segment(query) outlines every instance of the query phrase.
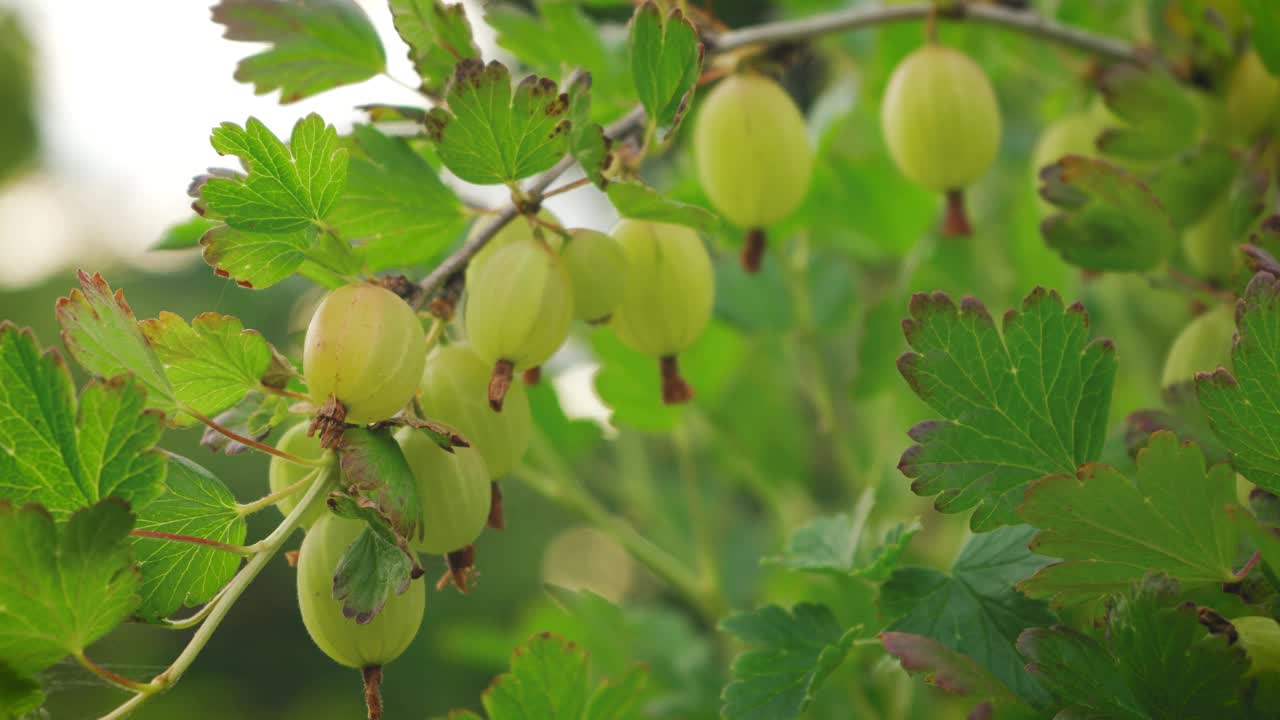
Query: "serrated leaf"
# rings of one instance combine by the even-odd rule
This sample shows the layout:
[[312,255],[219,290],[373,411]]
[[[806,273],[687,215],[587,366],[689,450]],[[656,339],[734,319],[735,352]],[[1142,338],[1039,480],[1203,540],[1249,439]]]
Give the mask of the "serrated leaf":
[[1138,453],[1136,477],[1132,480],[1100,462],[1084,465],[1077,474],[1048,476],[1030,485],[1018,513],[1025,521],[1041,529],[1031,544],[1032,551],[1061,559],[1018,585],[1030,597],[1052,597],[1055,603],[1064,605],[1094,600],[1129,587],[1149,571],[1162,572],[1186,584],[1231,582],[1234,578],[1233,566],[1238,542],[1226,509],[1235,502],[1235,474],[1228,465],[1216,465],[1206,472],[1203,455],[1195,443],[1181,444],[1173,432],[1154,433],[1145,449]]
[[1041,196],[1062,211],[1046,218],[1040,227],[1047,244],[1061,255],[1065,261],[1089,270],[1132,272],[1153,269],[1169,257],[1177,246],[1177,237],[1168,215],[1156,196],[1135,176],[1103,160],[1075,155],[1068,155],[1041,170]]
[[427,116],[426,127],[444,165],[462,180],[479,184],[497,184],[518,181],[548,169],[557,163],[567,151],[571,124],[568,118],[568,97],[560,94],[554,81],[530,75],[520,82],[513,92],[509,70],[496,60],[486,65],[480,60],[472,58],[457,63],[447,94],[448,109],[436,107]]
[[0,718],[24,718],[27,714],[36,711],[44,702],[46,698],[39,682],[32,678],[17,672],[4,663],[0,661]]
[[512,654],[510,672],[497,677],[483,695],[483,703],[490,720],[540,720],[547,717],[562,720],[602,720],[615,718],[626,720],[637,717],[636,707],[644,688],[644,670],[632,669],[619,684],[593,686],[589,675],[587,654],[574,643],[568,642],[553,634],[545,632],[535,636]]
[[1180,440],[1195,442],[1204,454],[1206,462],[1211,465],[1228,461],[1227,451],[1216,439],[1207,425],[1207,421],[1200,413],[1182,412],[1180,407],[1180,412],[1175,414],[1164,410],[1141,410],[1133,412],[1125,418],[1125,445],[1130,458],[1136,458],[1138,451],[1146,447],[1152,435],[1161,431],[1173,432]]
[[914,674],[923,674],[925,682],[948,692],[984,699],[999,704],[1012,704],[1020,702],[1008,688],[972,659],[928,637],[909,633],[893,632],[880,633],[880,639],[886,651],[897,658],[901,663],[904,670]]
[[1127,123],[1125,127],[1109,127],[1098,140],[1098,147],[1107,155],[1120,159],[1141,162],[1164,160],[1194,146],[1200,126],[1200,112],[1190,94],[1161,66],[1145,66],[1126,63],[1113,65],[1104,72],[1099,81],[1099,88],[1108,109]]
[[239,61],[235,75],[236,80],[253,84],[258,95],[281,89],[280,102],[287,104],[341,85],[364,81],[385,70],[385,54],[377,33],[364,11],[352,0],[222,0],[212,8],[212,20],[227,27],[223,37],[229,40],[271,44],[270,48]]
[[203,235],[217,224],[213,221],[197,215],[168,227],[157,242],[151,246],[150,250],[180,250],[192,248],[198,246]]
[[343,443],[339,450],[339,460],[343,485],[353,495],[366,498],[385,518],[399,535],[408,539],[419,537],[422,530],[420,500],[417,495],[416,482],[409,464],[396,441],[386,429],[372,430],[361,428],[348,428],[343,437]]
[[1250,482],[1275,492],[1280,490],[1280,438],[1274,430],[1280,426],[1280,333],[1280,283],[1275,276],[1260,272],[1252,279],[1236,309],[1237,336],[1232,352],[1233,373],[1220,369],[1211,374],[1203,373],[1196,380],[1199,399],[1219,440],[1228,448],[1232,463]]
[[480,52],[474,41],[471,26],[466,16],[465,7],[461,2],[449,4],[436,0],[390,0],[390,6],[396,30],[409,47],[409,57],[421,79],[423,89],[433,95],[441,94],[456,64],[461,60],[481,57]]
[[282,233],[266,233],[244,232],[221,223],[210,230],[200,239],[203,259],[219,276],[232,279],[242,287],[256,289],[269,287],[298,271],[303,263],[310,241],[305,231]]
[[683,225],[707,233],[714,233],[720,226],[721,222],[718,216],[700,207],[669,199],[653,188],[636,181],[609,182],[606,192],[611,202],[619,214],[624,217]]
[[676,8],[664,19],[658,5],[648,0],[638,7],[631,21],[629,40],[631,73],[634,87],[652,122],[658,126],[667,128],[666,137],[674,133],[690,105],[702,65],[704,48],[699,41],[697,28]]
[[586,174],[597,187],[604,189],[608,183],[604,173],[614,160],[610,152],[611,142],[600,125],[591,121],[591,96],[592,76],[588,73],[582,73],[569,88],[570,105],[569,116],[572,126],[569,143],[571,153],[581,166]]
[[79,270],[77,276],[80,287],[56,302],[55,313],[62,330],[62,339],[69,352],[86,371],[100,377],[109,378],[124,373],[132,373],[146,391],[148,405],[170,416],[170,420],[181,424],[190,422],[189,418],[173,414],[179,409],[177,398],[158,357],[148,346],[121,289],[114,293],[101,274],[90,275]]
[[313,112],[295,123],[288,147],[260,121],[250,116],[244,128],[226,121],[212,132],[211,144],[220,155],[235,155],[248,167],[248,175],[244,177],[211,177],[200,188],[201,199],[210,211],[237,230],[264,233],[286,233],[302,230],[324,220],[345,187],[348,167],[348,151],[339,146],[336,130]]
[[843,629],[827,606],[805,603],[796,606],[790,611],[774,605],[732,615],[721,622],[719,627],[753,648],[734,659],[732,670],[733,679],[723,692],[722,716],[739,720],[781,720],[800,717],[827,678],[844,660],[862,628]]
[[1149,577],[1130,595],[1123,598],[1109,613],[1105,645],[1075,630],[1060,626],[1029,629],[1018,639],[1018,649],[1030,662],[1027,669],[1043,681],[1074,716],[1123,720],[1153,720],[1171,718],[1212,720],[1240,717],[1238,694],[1250,661],[1240,647],[1230,645],[1224,635],[1210,635],[1197,619],[1196,605],[1178,601],[1177,583]]
[[1169,167],[1165,168],[1151,183],[1151,190],[1167,212],[1175,228],[1183,229],[1195,223],[1206,213],[1230,181],[1237,168],[1236,161],[1225,148],[1205,145],[1178,160]]
[[861,577],[879,581],[884,580],[894,568],[900,555],[910,540],[921,528],[917,519],[909,523],[899,523],[885,534],[883,543],[871,549],[861,547],[867,518],[873,504],[874,495],[869,491],[864,493],[852,515],[842,513],[837,515],[818,518],[793,532],[783,556],[769,559],[791,570],[840,576]]
[[157,318],[138,322],[144,337],[161,361],[179,402],[207,416],[217,414],[241,401],[250,392],[261,386],[261,379],[270,366],[272,355],[270,344],[257,331],[244,329],[239,318],[215,313],[204,313],[194,318],[189,326],[180,316],[164,311]]
[[[212,599],[234,574],[240,563],[240,556],[218,548],[157,538],[135,537],[133,541],[135,555],[143,577],[141,592],[142,602],[136,614],[147,619],[164,618],[182,607],[199,605]],[[136,529],[201,538],[224,544],[239,545],[244,543],[247,530],[244,519],[237,511],[235,498],[223,483],[206,469],[185,458],[169,454],[164,493],[145,507],[138,516]]]
[[164,476],[164,458],[151,451],[163,432],[159,415],[144,410],[145,394],[127,375],[87,384],[77,400],[70,373],[56,351],[42,352],[34,336],[6,322],[0,324],[0,499],[20,503],[40,503],[59,519],[112,495],[141,508],[160,493]]
[[1051,560],[1028,551],[1027,544],[1035,530],[1026,526],[1013,526],[971,537],[954,562],[949,576],[933,569],[910,567],[897,569],[882,587],[880,603],[883,614],[891,620],[886,631],[911,633],[929,637],[974,660],[1030,704],[1041,704],[1049,698],[1042,687],[1025,672],[1013,644],[1025,628],[1054,623],[1054,617],[1044,602],[1028,599],[1013,588],[1016,582],[1027,577]]
[[904,451],[898,468],[913,481],[912,490],[922,496],[938,495],[934,507],[947,514],[976,508],[969,525],[979,532],[1018,522],[1014,510],[1029,483],[1048,474],[1074,472],[1079,465],[1096,460],[1101,453],[1115,369],[1115,352],[1110,340],[1090,340],[1088,315],[1079,303],[1066,308],[1057,293],[1038,288],[1026,297],[1020,311],[1010,310],[1004,317],[1002,337],[982,303],[966,296],[959,310],[944,293],[914,295],[910,304],[910,318],[903,321],[903,331],[912,350],[898,359],[898,369],[918,396],[944,417],[916,425],[909,434],[917,444]]
[[1280,75],[1280,7],[1269,0],[1242,0],[1242,4],[1248,11],[1252,26],[1252,31],[1249,38],[1253,47],[1258,53],[1264,64],[1272,75]]
[[41,671],[69,654],[78,653],[124,621],[138,605],[142,577],[132,566],[128,536],[135,520],[124,501],[112,498],[73,513],[65,523],[58,523],[39,505],[18,508],[6,501],[0,502],[0,655],[12,669],[24,675]]
[[351,158],[346,188],[329,217],[329,221],[347,241],[363,245],[367,267],[372,271],[412,266],[429,260],[461,234],[466,222],[461,203],[439,178],[435,170],[402,139],[388,137],[370,125],[358,125],[352,130],[359,152]]
[[409,588],[413,563],[401,549],[381,536],[367,525],[344,552],[336,567],[333,582],[333,597],[343,604],[343,615],[359,624],[367,623],[380,613],[391,593],[402,594]]

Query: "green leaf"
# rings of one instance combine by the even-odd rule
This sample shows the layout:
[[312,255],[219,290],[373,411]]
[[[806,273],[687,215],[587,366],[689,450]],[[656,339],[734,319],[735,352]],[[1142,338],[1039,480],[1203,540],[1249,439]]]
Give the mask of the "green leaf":
[[77,402],[71,376],[60,356],[53,350],[42,353],[34,336],[6,322],[0,324],[0,499],[21,503],[40,503],[59,519],[112,495],[141,508],[159,494],[164,477],[164,457],[151,451],[163,432],[158,414],[144,410],[145,395],[127,375],[87,384]]
[[1099,80],[1099,88],[1108,109],[1126,123],[1126,127],[1113,127],[1106,130],[1098,140],[1098,147],[1106,154],[1117,159],[1145,162],[1167,159],[1192,147],[1196,141],[1200,126],[1200,114],[1194,100],[1175,78],[1162,68],[1123,63],[1109,67]]
[[782,720],[800,717],[830,674],[844,661],[862,628],[843,629],[828,607],[806,603],[795,606],[790,612],[774,605],[732,615],[721,622],[720,627],[754,649],[743,653],[734,660],[732,668],[733,679],[723,692],[722,716],[739,720]]
[[298,271],[304,262],[310,241],[306,232],[301,230],[287,233],[262,233],[241,231],[221,223],[206,232],[200,241],[203,258],[217,275],[235,280],[242,287],[259,289],[269,287]]
[[541,633],[513,652],[510,672],[497,677],[483,695],[483,703],[490,720],[541,720],[548,717],[563,720],[629,720],[640,717],[637,706],[645,688],[646,674],[642,669],[631,669],[617,685],[605,683],[593,686],[589,676],[587,654],[571,642],[567,642],[552,633]]
[[413,564],[409,557],[396,545],[389,542],[376,531],[366,526],[346,550],[336,566],[333,587],[333,598],[343,603],[343,615],[360,624],[368,623],[379,613],[392,593],[401,594],[409,589]]
[[80,287],[56,302],[55,313],[62,330],[62,339],[71,355],[87,372],[106,379],[124,373],[131,373],[146,391],[147,405],[169,415],[171,421],[181,424],[190,423],[189,417],[174,415],[180,406],[159,358],[147,343],[121,290],[114,292],[100,274],[89,275],[81,270],[77,274]]
[[271,366],[272,354],[270,345],[257,331],[244,329],[239,318],[215,313],[204,313],[193,319],[190,325],[174,313],[162,312],[158,318],[138,322],[144,337],[161,361],[179,402],[207,416],[212,416],[240,402],[248,393],[261,387],[261,379]]
[[1017,699],[1008,688],[972,659],[928,637],[909,633],[885,632],[879,636],[886,651],[899,659],[904,670],[913,673],[924,673],[924,682],[948,692],[979,698],[1001,705],[1019,703]]
[[329,222],[338,229],[342,237],[354,243],[364,243],[366,265],[372,271],[412,266],[429,260],[461,234],[466,222],[461,203],[439,178],[435,170],[402,139],[388,137],[370,125],[356,125],[352,132],[359,151],[350,161],[346,188],[329,217]]
[[205,233],[216,226],[215,222],[197,215],[168,227],[158,242],[151,246],[151,250],[179,250],[192,248],[198,246]]
[[1236,309],[1237,338],[1232,353],[1233,373],[1220,368],[1212,374],[1202,373],[1197,379],[1198,396],[1215,433],[1227,448],[1234,467],[1251,482],[1274,492],[1280,491],[1280,436],[1275,435],[1275,428],[1280,427],[1280,325],[1280,280],[1270,274],[1260,273],[1252,279]]
[[377,33],[364,11],[352,0],[221,0],[212,10],[213,20],[227,27],[223,37],[230,40],[271,44],[270,48],[241,60],[234,75],[236,80],[253,84],[258,95],[281,89],[280,103],[290,103],[341,85],[364,81],[385,71],[385,54]]
[[514,182],[551,168],[567,151],[571,124],[568,118],[568,97],[559,93],[555,81],[530,75],[520,82],[513,94],[509,70],[495,60],[486,66],[481,60],[472,58],[457,63],[448,91],[448,110],[437,106],[427,115],[426,126],[444,165],[462,180],[479,184],[496,184]]
[[619,214],[624,217],[662,222],[687,226],[706,233],[712,233],[720,227],[721,222],[718,216],[701,207],[669,199],[654,189],[637,181],[620,181],[608,183],[606,193]]
[[1018,522],[1014,510],[1029,483],[1048,474],[1073,473],[1080,464],[1096,460],[1101,453],[1115,369],[1115,349],[1109,340],[1090,340],[1088,315],[1080,304],[1065,307],[1058,293],[1037,288],[1023,302],[1021,311],[1008,311],[1003,320],[1003,338],[982,303],[966,296],[959,310],[945,294],[917,294],[910,300],[910,318],[903,321],[904,333],[912,350],[898,359],[898,369],[917,395],[944,417],[916,425],[909,434],[917,444],[904,451],[898,468],[913,480],[912,490],[922,496],[938,495],[934,507],[947,514],[978,507],[969,524],[979,532]]
[[1018,649],[1030,662],[1028,667],[1066,706],[1070,717],[1152,720],[1174,718],[1213,720],[1240,717],[1239,697],[1244,673],[1249,669],[1249,660],[1241,648],[1230,645],[1226,636],[1209,634],[1198,620],[1196,605],[1179,601],[1176,583],[1149,577],[1130,595],[1125,597],[1109,612],[1105,645],[1075,630],[1060,626],[1029,629],[1018,639]]
[[[191,607],[211,600],[236,572],[241,558],[236,554],[214,547],[149,537],[134,537],[133,542],[134,552],[143,577],[142,602],[136,614],[148,620],[166,617],[182,607]],[[169,454],[164,493],[145,507],[138,515],[136,529],[201,538],[224,544],[241,545],[245,541],[247,529],[244,519],[237,511],[235,499],[224,483],[204,468],[185,458]]]
[[446,4],[438,0],[390,0],[390,7],[396,29],[409,48],[409,57],[422,81],[421,88],[431,95],[441,95],[457,61],[469,58],[480,58],[480,52],[474,41],[463,3]]
[[908,542],[922,528],[917,520],[896,525],[886,533],[882,544],[870,550],[861,547],[866,530],[867,517],[873,505],[874,493],[867,490],[857,505],[852,516],[844,513],[818,518],[793,532],[786,550],[782,556],[771,560],[791,570],[839,576],[862,577],[878,581],[886,579],[895,567]]
[[1030,546],[1037,553],[1064,559],[1043,569],[1018,587],[1032,597],[1052,597],[1057,604],[1070,604],[1093,600],[1128,587],[1149,571],[1162,572],[1187,584],[1231,582],[1234,578],[1233,563],[1237,549],[1236,533],[1226,509],[1235,502],[1235,473],[1225,464],[1213,466],[1206,473],[1203,455],[1195,443],[1181,444],[1172,432],[1153,433],[1146,448],[1138,453],[1136,477],[1132,481],[1116,470],[1098,463],[1085,464],[1077,474],[1048,476],[1030,485],[1018,515],[1041,530]]
[[0,661],[0,718],[22,718],[38,709],[46,700],[39,682],[34,679],[18,673],[4,663]]
[[336,130],[313,112],[295,124],[288,147],[259,120],[250,116],[244,128],[226,121],[212,132],[211,144],[220,155],[237,155],[249,170],[246,177],[211,176],[200,188],[200,195],[208,210],[236,229],[251,232],[285,233],[304,229],[323,220],[332,208],[345,186],[348,167],[348,151],[339,146]]
[[348,428],[344,435],[339,457],[343,483],[351,494],[366,498],[391,525],[400,536],[409,539],[419,537],[422,531],[420,502],[413,473],[398,444],[387,429],[369,430],[362,428]]
[[1025,526],[1013,526],[971,537],[954,562],[950,576],[929,568],[911,567],[897,569],[881,589],[881,610],[891,621],[885,630],[927,636],[972,659],[1033,706],[1048,699],[1044,689],[1025,671],[1013,644],[1023,629],[1054,623],[1054,616],[1042,601],[1030,600],[1018,592],[1013,585],[1051,560],[1032,553],[1026,547],[1035,529]]
[[0,655],[14,671],[24,674],[39,672],[69,654],[77,654],[125,620],[139,604],[140,574],[131,564],[128,536],[134,521],[126,503],[114,497],[73,513],[65,523],[58,525],[47,511],[35,504],[19,508],[6,501],[0,503]]
[[1280,75],[1280,7],[1269,0],[1242,0],[1242,3],[1248,11],[1252,26],[1250,41],[1265,65],[1272,75]]
[[1068,155],[1041,170],[1041,196],[1063,211],[1046,218],[1041,227],[1046,242],[1068,262],[1089,270],[1130,272],[1154,269],[1172,254],[1177,245],[1177,236],[1170,218],[1156,196],[1136,177],[1103,160],[1074,155]]
[[1176,163],[1162,171],[1151,183],[1151,189],[1169,215],[1176,229],[1184,229],[1201,219],[1232,180],[1237,168],[1237,162],[1225,148],[1206,145],[1187,155],[1178,159]]
[[630,66],[634,87],[652,122],[658,126],[668,128],[665,138],[674,133],[690,105],[702,65],[704,48],[699,41],[697,29],[678,9],[673,9],[664,22],[660,9],[652,0],[648,0],[637,9],[630,26]]
[[582,167],[585,173],[597,187],[603,189],[609,184],[603,173],[612,164],[611,142],[600,125],[590,121],[592,98],[591,92],[592,78],[589,72],[578,76],[569,89],[570,104],[569,115],[572,126],[569,143],[570,152]]

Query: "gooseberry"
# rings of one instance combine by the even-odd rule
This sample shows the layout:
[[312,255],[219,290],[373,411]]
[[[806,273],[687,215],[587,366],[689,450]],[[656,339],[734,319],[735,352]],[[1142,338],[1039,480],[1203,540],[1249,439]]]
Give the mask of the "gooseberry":
[[422,512],[422,535],[410,542],[415,551],[436,554],[443,554],[470,545],[486,526],[490,508],[491,492],[490,476],[480,452],[474,448],[458,447],[452,453],[441,448],[422,431],[407,427],[396,432],[395,436],[413,473]]
[[[318,437],[308,435],[309,423],[304,422],[294,426],[284,433],[276,445],[277,449],[295,456],[310,460],[318,460],[324,452]],[[278,492],[299,482],[313,472],[314,468],[292,462],[277,456],[271,456],[268,475],[270,489],[272,493]],[[300,490],[279,500],[275,505],[283,515],[287,516],[296,506],[303,494]],[[308,528],[325,512],[324,505],[317,503],[305,512],[300,522],[301,527]]]
[[1271,75],[1256,52],[1250,50],[1242,56],[1231,73],[1226,86],[1225,99],[1226,121],[1233,132],[1242,140],[1251,140],[1274,123],[1280,101],[1280,79]]
[[1215,307],[1192,320],[1175,339],[1167,356],[1162,376],[1162,386],[1168,388],[1191,381],[1198,372],[1210,372],[1220,367],[1231,369],[1231,352],[1235,330],[1234,311],[1232,306],[1224,304]]
[[345,422],[365,424],[389,418],[404,407],[413,397],[425,363],[425,339],[421,324],[412,309],[399,297],[388,290],[372,284],[353,284],[336,289],[326,296],[314,313],[306,334],[303,359],[304,373],[313,403],[323,405],[332,394],[345,408]]
[[[466,280],[469,285],[475,273],[497,250],[518,241],[535,239],[535,225],[526,217],[520,216],[503,226],[469,261],[466,272]],[[544,228],[540,235],[554,250],[560,251],[563,241],[561,236]],[[468,236],[468,240],[475,239],[493,220],[483,217],[473,224]],[[558,218],[548,210],[544,208],[537,213],[537,218],[552,224],[560,225]]]
[[597,231],[585,229],[571,230],[571,241],[565,245],[562,254],[573,288],[574,315],[578,319],[593,323],[605,322],[622,299],[626,278],[626,259],[617,241],[608,235]]
[[1262,616],[1247,616],[1230,620],[1238,635],[1238,642],[1245,650],[1252,662],[1248,675],[1255,676],[1264,672],[1280,672],[1280,625],[1273,618]]

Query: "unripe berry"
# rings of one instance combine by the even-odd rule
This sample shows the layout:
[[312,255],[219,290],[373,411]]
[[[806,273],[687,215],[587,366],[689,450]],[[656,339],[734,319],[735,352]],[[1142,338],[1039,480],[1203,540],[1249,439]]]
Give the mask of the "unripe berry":
[[894,70],[883,98],[881,119],[887,145],[898,167],[910,179],[932,190],[948,194],[948,213],[943,232],[948,235],[964,235],[971,231],[964,211],[962,190],[982,176],[994,161],[1000,140],[1001,118],[994,91],[987,77],[980,67],[960,51],[929,43],[908,56]]
[[1235,331],[1234,308],[1225,304],[1215,307],[1192,320],[1176,338],[1169,351],[1162,375],[1162,386],[1167,388],[1191,381],[1198,372],[1212,372],[1220,366],[1230,370],[1232,366],[1230,355]]
[[568,274],[559,255],[541,240],[532,239],[514,242],[498,250],[482,265],[468,282],[465,316],[468,337],[477,354],[494,367],[488,396],[492,408],[500,410],[514,371],[540,365],[556,351],[566,338],[573,318],[573,295]]
[[682,226],[630,219],[619,222],[612,233],[621,245],[627,260],[627,279],[623,302],[614,313],[611,324],[620,340],[632,349],[661,359],[664,401],[670,404],[685,402],[691,398],[692,391],[679,375],[675,355],[688,349],[703,333],[710,319],[714,297],[714,277],[709,256],[701,240],[693,230]]
[[465,342],[436,348],[428,357],[421,384],[420,404],[427,416],[437,419],[455,428],[483,457],[491,479],[503,476],[518,464],[529,444],[532,430],[532,418],[525,388],[519,383],[513,384],[505,397],[503,411],[495,414],[489,407],[486,398],[491,369]]
[[1032,170],[1037,179],[1041,169],[1056,162],[1066,155],[1098,156],[1099,152],[1096,143],[1099,136],[1107,124],[1096,110],[1086,109],[1069,113],[1055,120],[1044,129],[1033,151]]
[[363,522],[327,515],[320,518],[306,535],[299,552],[297,565],[298,601],[305,627],[318,647],[339,664],[360,669],[381,666],[395,659],[410,645],[422,621],[425,602],[425,583],[415,580],[403,594],[391,594],[380,612],[364,625],[344,616],[341,602],[333,597],[333,581],[336,568],[344,552],[366,526]]
[[369,284],[353,284],[334,290],[318,306],[307,330],[303,357],[304,373],[313,402],[322,406],[331,394],[344,406],[348,423],[365,424],[389,418],[404,407],[414,396],[425,360],[425,339],[421,324],[412,309],[398,296],[384,288]]
[[1265,672],[1280,672],[1280,625],[1273,618],[1262,616],[1249,616],[1230,620],[1238,634],[1238,642],[1245,650],[1251,660],[1251,664],[1248,676],[1256,676]]
[[[508,223],[477,252],[468,263],[465,280],[470,284],[474,273],[499,249],[518,241],[535,239],[534,225],[525,217],[518,217]],[[558,234],[544,228],[540,234],[553,250],[560,251],[563,240]],[[474,238],[493,222],[492,218],[482,216],[473,224],[468,236],[469,240]],[[545,222],[560,225],[558,218],[548,210],[544,208],[537,213],[537,217]]]
[[[318,460],[324,451],[317,436],[308,436],[309,423],[303,422],[291,428],[282,435],[276,446],[281,451],[309,460]],[[272,456],[269,467],[269,486],[272,493],[278,492],[299,482],[313,472],[314,468],[294,463],[277,456]],[[316,503],[305,512],[299,524],[304,528],[309,528],[325,511],[323,504]],[[285,517],[293,510],[304,493],[300,491],[279,500],[275,505]]]
[[418,496],[422,510],[422,536],[410,542],[415,551],[433,554],[444,554],[471,544],[486,526],[489,514],[491,495],[490,476],[478,449],[461,447],[449,452],[441,448],[421,431],[411,428],[403,428],[394,434],[415,477]]
[[813,151],[808,138],[804,116],[789,95],[773,80],[757,74],[736,74],[720,82],[707,97],[698,116],[694,142],[699,179],[711,202],[729,221],[748,230],[748,243],[743,252],[743,264],[751,272],[759,268],[759,255],[763,250],[764,228],[783,219],[800,205],[808,190],[813,163]]
[[585,229],[571,230],[571,241],[563,248],[562,255],[573,287],[574,315],[578,319],[593,323],[606,321],[623,298],[626,280],[626,259],[617,241],[608,235],[597,231]]
[[1225,95],[1226,121],[1231,130],[1242,140],[1249,141],[1265,130],[1273,128],[1276,124],[1277,108],[1280,104],[1280,78],[1271,75],[1255,51],[1250,50],[1243,55],[1229,77]]

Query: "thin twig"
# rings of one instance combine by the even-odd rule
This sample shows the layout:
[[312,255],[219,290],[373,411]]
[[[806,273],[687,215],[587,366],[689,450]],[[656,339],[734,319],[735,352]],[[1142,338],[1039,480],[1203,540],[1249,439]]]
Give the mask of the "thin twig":
[[[776,22],[709,35],[708,40],[709,49],[721,53],[751,45],[768,45],[813,38],[823,35],[886,24],[926,19],[934,8],[934,2],[920,2],[911,4],[876,7],[861,6],[824,13],[801,19]],[[1031,12],[1014,10],[994,5],[959,3],[937,14],[937,21],[968,21],[1003,27],[1121,62],[1141,62],[1142,58],[1133,47],[1119,40],[1061,24]]]
[[550,190],[541,195],[543,200],[575,189],[586,185],[592,182],[590,177],[583,177]]
[[322,462],[310,460],[280,450],[264,443],[240,434],[189,407],[184,407],[183,411],[215,431],[237,442],[254,449],[283,459],[296,464],[312,467],[320,467]]
[[129,531],[132,536],[201,545],[243,556],[250,554],[249,549],[243,546],[228,544],[202,537],[157,531],[138,529]]

